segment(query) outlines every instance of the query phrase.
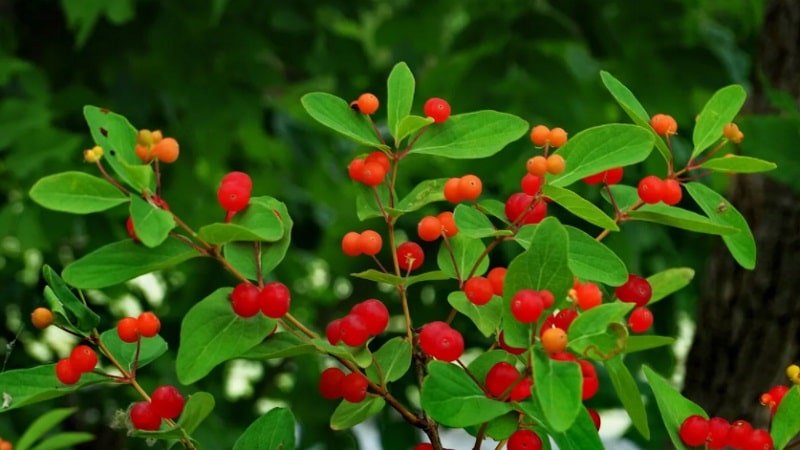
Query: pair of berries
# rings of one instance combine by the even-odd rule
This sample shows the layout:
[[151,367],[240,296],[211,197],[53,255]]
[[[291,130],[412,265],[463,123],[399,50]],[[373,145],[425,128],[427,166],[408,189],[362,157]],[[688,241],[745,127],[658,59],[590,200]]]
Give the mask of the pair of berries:
[[772,439],[768,431],[761,429],[754,429],[749,422],[740,419],[730,424],[725,418],[717,417],[708,419],[699,415],[691,415],[684,420],[679,429],[679,436],[684,444],[693,447],[704,446],[709,449],[721,449],[727,447],[743,450],[770,450],[774,448]]
[[533,431],[526,429],[520,429],[512,433],[508,440],[506,447],[507,450],[541,450],[543,447],[543,443],[540,437]]
[[464,348],[464,342],[463,337],[460,332],[450,327],[447,323],[440,321],[435,321],[424,325],[420,331],[419,336],[419,343],[421,348],[425,353],[438,360],[449,362],[455,361],[463,354]]
[[134,428],[139,430],[150,431],[158,431],[161,425],[162,419],[176,419],[182,412],[185,405],[185,401],[179,390],[173,386],[169,385],[164,385],[155,389],[151,395],[150,401],[142,401],[134,404],[130,410],[129,415]]
[[322,396],[327,399],[332,400],[343,398],[347,401],[353,403],[358,403],[365,400],[369,386],[367,378],[362,374],[358,372],[353,372],[346,374],[337,367],[331,367],[324,370],[320,377],[319,389]]
[[623,167],[613,168],[584,178],[581,180],[590,185],[595,185],[601,183],[608,185],[614,185],[619,183],[622,179],[624,172]]
[[636,333],[642,333],[648,330],[652,325],[654,319],[651,311],[645,306],[650,300],[652,296],[652,287],[647,279],[638,275],[633,274],[629,274],[628,279],[624,284],[615,288],[615,294],[618,299],[624,302],[633,303],[638,306],[631,312],[628,320],[629,328]]
[[117,333],[119,337],[123,342],[132,343],[137,342],[142,337],[150,338],[156,336],[160,330],[160,321],[154,313],[150,312],[143,312],[137,317],[127,317],[120,320],[117,325]]
[[93,371],[98,362],[98,357],[95,351],[90,347],[86,345],[78,345],[72,351],[69,356],[58,361],[55,367],[56,376],[61,383],[69,385],[77,383],[83,374]]
[[482,192],[482,182],[480,178],[475,175],[469,174],[459,178],[457,177],[451,178],[445,183],[443,191],[445,199],[451,203],[459,203],[462,201],[473,201],[477,199]]
[[468,300],[475,305],[480,306],[489,302],[493,296],[502,296],[505,276],[507,270],[503,267],[496,267],[489,271],[486,277],[479,276],[471,277],[464,283],[463,290]]
[[655,204],[662,201],[668,205],[675,205],[679,203],[682,197],[682,191],[680,183],[676,180],[671,178],[666,179],[662,179],[654,175],[650,175],[643,178],[639,183],[637,187],[637,193],[642,202],[649,204]]
[[775,414],[782,400],[786,394],[789,390],[789,387],[782,385],[776,385],[771,388],[768,392],[761,395],[760,399],[760,403],[765,406],[769,408],[772,415]]
[[417,231],[419,237],[424,241],[430,242],[436,240],[444,234],[447,237],[454,237],[458,232],[458,228],[455,223],[453,213],[449,211],[445,211],[436,216],[426,216],[422,218],[418,224]]
[[366,230],[360,233],[352,231],[344,234],[341,244],[342,251],[349,256],[360,256],[362,253],[369,256],[374,256],[379,253],[382,247],[382,238],[380,234],[372,230]]
[[655,131],[658,135],[666,137],[677,133],[677,122],[672,116],[664,114],[656,114],[651,117],[650,124]]
[[504,210],[506,217],[510,222],[522,225],[531,224],[537,224],[543,220],[547,214],[547,205],[545,201],[525,192],[519,192],[513,194],[506,200]]
[[90,163],[94,163],[99,162],[105,152],[101,146],[94,146],[93,148],[85,150],[83,153],[85,162]]
[[279,282],[271,282],[266,284],[260,289],[256,286],[248,282],[243,282],[234,287],[230,295],[231,305],[234,313],[243,318],[249,318],[255,316],[260,310],[265,316],[276,319],[281,318],[286,315],[289,309],[291,301],[291,295],[287,286]]
[[558,127],[551,129],[544,125],[536,125],[531,129],[530,138],[533,144],[540,147],[546,146],[559,147],[563,146],[567,141],[567,133],[563,129]]
[[502,361],[495,364],[487,373],[485,380],[486,391],[494,398],[500,399],[503,398],[512,401],[522,401],[531,396],[531,389],[533,382],[529,376],[522,378],[520,373],[515,366],[505,361]]
[[348,166],[348,175],[354,181],[362,183],[368,186],[376,186],[382,183],[389,172],[391,167],[389,157],[384,153],[380,151],[373,151],[364,158],[355,158]]
[[529,158],[526,164],[526,169],[529,174],[537,176],[543,176],[548,173],[555,175],[562,173],[565,169],[566,163],[563,157],[557,154],[552,154],[546,157],[539,155]]
[[734,123],[727,123],[723,128],[723,134],[725,138],[732,142],[737,144],[741,142],[744,138],[744,134],[739,130],[738,126]]
[[234,171],[229,173],[224,176],[217,192],[217,197],[219,204],[229,213],[228,220],[233,216],[231,215],[247,207],[250,201],[252,189],[252,180],[250,176],[243,172]]
[[326,335],[328,342],[332,345],[337,345],[340,341],[351,347],[358,347],[365,344],[370,337],[378,335],[384,332],[388,324],[389,318],[389,313],[384,303],[376,299],[368,299],[353,306],[348,314],[342,318],[331,321],[326,328]]
[[54,319],[53,313],[50,309],[42,307],[37,307],[31,314],[31,321],[34,327],[40,330],[46,328],[52,324]]
[[796,364],[791,364],[786,369],[786,374],[789,379],[792,383],[796,385],[800,385],[800,367]]
[[179,153],[179,144],[174,138],[168,137],[164,138],[160,130],[152,131],[145,129],[141,129],[137,134],[137,144],[135,148],[135,152],[138,158],[145,164],[149,163],[155,159],[163,163],[173,163],[178,159]]
[[527,324],[537,322],[544,310],[548,309],[553,306],[555,300],[553,294],[548,290],[537,291],[530,289],[521,289],[512,296],[510,306],[511,313],[517,321]]

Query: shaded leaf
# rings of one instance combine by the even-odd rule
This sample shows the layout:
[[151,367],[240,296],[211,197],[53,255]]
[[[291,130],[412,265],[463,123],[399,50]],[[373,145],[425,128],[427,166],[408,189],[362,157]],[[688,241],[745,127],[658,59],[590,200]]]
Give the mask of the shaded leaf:
[[575,277],[598,282],[612,286],[619,286],[627,282],[628,271],[623,261],[603,243],[598,241],[581,230],[570,226],[565,226],[569,237],[569,266]]
[[64,281],[49,265],[45,264],[42,269],[43,277],[52,290],[57,299],[66,312],[69,314],[68,318],[75,318],[74,322],[70,319],[70,323],[74,323],[76,328],[82,332],[87,333],[96,327],[99,323],[100,317],[75,295]]
[[239,437],[234,445],[233,450],[247,450],[259,448],[282,450],[290,450],[295,449],[295,419],[291,411],[286,408],[274,408],[249,425],[243,434]]
[[396,143],[398,143],[406,136],[401,136],[400,129],[401,121],[405,119],[410,113],[413,102],[415,87],[415,82],[413,74],[405,62],[400,62],[394,66],[387,80],[387,109],[388,125],[390,133],[396,138]]
[[615,391],[625,409],[630,417],[633,424],[645,439],[650,440],[650,434],[645,407],[639,390],[635,380],[625,364],[624,364],[621,356],[618,355],[605,361],[605,365]]
[[359,403],[353,403],[343,400],[334,411],[330,420],[330,427],[334,430],[344,430],[352,427],[360,423],[379,412],[383,409],[385,402],[382,397],[374,396],[368,396],[368,398]]
[[652,304],[683,288],[691,282],[695,274],[693,269],[685,267],[668,269],[652,275],[647,279],[651,286],[652,290],[652,295],[649,304]]
[[534,347],[533,356],[533,374],[534,378],[533,393],[541,407],[544,417],[552,431],[559,433],[566,431],[574,424],[579,413],[582,408],[581,395],[582,376],[579,364],[569,361],[560,361],[550,358],[540,349]]
[[[395,337],[383,344],[373,355],[377,364],[380,368],[382,373],[384,382],[391,382],[400,379],[410,368],[412,353],[411,345],[407,339],[403,337]],[[374,381],[380,382],[381,378],[375,364],[368,367],[367,372],[368,377]]]
[[152,248],[161,245],[168,237],[170,231],[176,226],[172,213],[168,211],[161,209],[136,196],[132,196],[130,204],[130,215],[133,222],[136,237],[146,246]]
[[731,235],[737,233],[737,229],[732,227],[712,222],[709,218],[687,210],[673,206],[661,204],[647,205],[635,211],[629,211],[627,214],[631,220],[646,221],[701,233],[723,235]]

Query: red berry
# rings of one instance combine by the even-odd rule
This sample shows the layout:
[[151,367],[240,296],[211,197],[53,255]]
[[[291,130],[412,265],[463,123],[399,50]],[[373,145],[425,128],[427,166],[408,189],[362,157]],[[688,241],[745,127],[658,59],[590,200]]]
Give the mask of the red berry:
[[365,230],[360,234],[359,243],[360,248],[362,253],[369,256],[373,256],[379,253],[382,247],[382,238],[380,234],[372,230]]
[[774,446],[772,438],[768,431],[761,429],[756,429],[752,431],[752,432],[745,446],[744,445],[744,450],[773,450]]
[[446,322],[440,321],[435,321],[424,325],[421,329],[419,335],[419,342],[420,346],[424,352],[430,354],[430,350],[434,348],[439,334],[443,330],[450,328]]
[[72,351],[69,357],[70,362],[73,368],[82,374],[83,373],[91,372],[96,366],[98,362],[98,357],[95,351],[90,347],[86,345],[77,345]]
[[427,100],[425,103],[423,108],[425,116],[432,118],[435,123],[441,123],[447,120],[451,113],[451,108],[448,102],[440,98],[433,97]]
[[359,181],[368,186],[376,186],[380,184],[384,181],[387,172],[381,164],[373,161],[366,161],[361,170]]
[[728,432],[727,445],[736,449],[743,449],[749,441],[751,435],[754,431],[750,423],[744,420],[737,420],[732,423]]
[[650,119],[650,124],[656,132],[658,134],[662,136],[668,136],[666,135],[676,134],[677,130],[677,124],[675,120],[672,116],[664,114],[656,114]]
[[541,438],[533,431],[525,429],[521,429],[514,432],[509,438],[507,444],[507,450],[541,450],[543,445]]
[[256,286],[248,282],[243,282],[236,285],[230,295],[231,306],[235,314],[244,318],[254,317],[260,311],[259,298],[259,291]]
[[523,289],[514,294],[511,300],[510,307],[511,312],[515,319],[522,323],[532,323],[538,321],[544,309],[542,298],[538,292],[528,289]]
[[667,179],[663,181],[663,196],[662,200],[665,204],[670,205],[675,205],[679,203],[682,197],[682,191],[681,186],[679,182],[673,179]]
[[412,450],[432,450],[435,448],[429,443],[419,443],[421,444],[417,444]]
[[503,393],[519,378],[520,373],[512,364],[502,361],[495,364],[487,373],[485,380],[486,388],[490,395],[496,398],[500,398]]
[[361,317],[366,325],[368,333],[373,336],[383,333],[388,325],[389,317],[389,312],[386,306],[380,300],[374,299],[369,299],[357,304],[351,309],[350,313]]
[[431,216],[427,216],[422,218],[418,224],[417,231],[420,238],[424,241],[434,241],[440,237],[442,233],[442,223],[437,217]]
[[167,419],[173,419],[177,417],[182,413],[185,403],[184,398],[178,389],[170,385],[164,385],[155,389],[151,395],[151,408],[159,417]]
[[625,284],[615,288],[615,293],[618,299],[624,302],[634,303],[638,306],[643,306],[647,304],[652,296],[652,287],[647,279],[638,275],[633,274],[629,274],[628,278]]
[[374,113],[378,110],[379,106],[379,100],[374,94],[370,93],[364,93],[359,96],[357,103],[358,109],[362,114],[370,115]]
[[287,286],[280,282],[271,282],[264,285],[259,294],[258,301],[261,311],[265,316],[276,319],[284,317],[289,311],[291,300],[291,295]]
[[540,191],[543,183],[543,177],[541,176],[533,175],[528,173],[522,177],[521,182],[521,188],[524,193],[528,195],[533,196],[537,195]]
[[330,367],[321,372],[319,386],[320,392],[324,398],[331,400],[335,400],[342,397],[342,380],[344,379],[345,375],[343,371],[337,367]]
[[622,166],[617,168],[610,169],[605,172],[604,181],[607,185],[614,185],[619,183],[622,179],[624,172]]
[[328,324],[325,331],[326,337],[328,341],[331,345],[337,345],[341,338],[341,329],[340,327],[341,323],[341,319],[335,319]]
[[679,436],[684,443],[689,446],[699,446],[705,443],[709,434],[709,420],[699,415],[691,415],[684,420],[679,429]]
[[82,373],[74,365],[70,358],[63,358],[56,363],[55,368],[56,376],[61,383],[69,385],[77,383],[80,379]]
[[578,311],[574,308],[565,308],[554,315],[553,320],[553,325],[558,328],[565,330],[565,331],[569,329],[573,321],[578,317]]
[[487,278],[478,276],[469,279],[465,282],[463,290],[468,300],[472,303],[479,306],[484,305],[489,302],[494,294],[492,284]]
[[137,326],[139,334],[143,337],[151,338],[157,335],[160,330],[160,319],[152,312],[142,312],[137,319]]
[[384,152],[380,151],[372,151],[365,159],[365,163],[374,162],[380,164],[383,168],[385,173],[389,173],[391,167],[389,158]]
[[487,272],[487,279],[490,281],[494,295],[503,296],[503,289],[505,277],[507,269],[503,267],[496,267]]
[[445,184],[443,188],[443,194],[446,200],[451,203],[460,203],[463,199],[461,196],[460,186],[461,178],[450,178]]
[[464,349],[464,344],[462,335],[457,331],[451,328],[443,322],[434,322],[423,327],[420,333],[420,345],[423,351],[436,359],[448,362],[454,361],[460,357]]
[[162,418],[158,416],[153,409],[150,402],[143,401],[134,404],[130,411],[130,418],[134,428],[139,430],[150,431],[158,431],[161,425]]
[[601,183],[605,178],[606,172],[604,171],[593,175],[585,177],[581,180],[585,183],[589,185],[595,185]]
[[363,159],[357,158],[352,160],[348,167],[348,175],[353,181],[360,182],[362,181],[362,172],[364,168],[365,160]]
[[518,222],[522,224],[535,224],[541,222],[547,214],[547,207],[545,202],[541,201],[537,202],[520,220],[520,217],[529,207],[534,197],[523,192],[519,192],[511,195],[507,200],[505,206],[505,214],[508,220],[512,222]]
[[354,257],[359,255],[362,253],[360,243],[360,233],[354,232],[356,231],[352,231],[345,234],[342,239],[341,247],[343,252],[348,256]]
[[458,228],[456,224],[455,224],[453,212],[449,211],[445,211],[436,216],[439,220],[442,227],[442,230],[447,237],[452,237],[458,234]]
[[136,318],[131,317],[127,317],[120,320],[117,326],[117,331],[118,335],[123,342],[132,343],[138,341],[140,337],[138,330],[138,322]]
[[238,184],[243,187],[249,192],[252,188],[252,181],[251,177],[247,174],[243,172],[237,171],[227,173],[222,179],[221,184],[230,183]]
[[629,326],[632,332],[637,333],[642,333],[648,330],[652,325],[654,318],[652,312],[647,307],[642,306],[634,308],[629,318]]
[[530,397],[532,393],[531,389],[533,384],[531,378],[527,377],[513,387],[511,392],[509,396],[509,400],[518,402],[526,399]]
[[356,372],[352,372],[344,376],[341,381],[341,389],[342,395],[346,401],[353,403],[358,403],[362,401],[366,398],[368,387],[368,381],[366,377],[360,373]]
[[663,199],[665,188],[664,181],[656,176],[650,175],[643,178],[639,183],[637,188],[638,196],[644,203],[651,204],[657,203]]
[[719,417],[714,417],[709,420],[709,430],[708,447],[712,449],[721,449],[727,446],[728,440],[728,435],[731,425],[726,419]]
[[575,294],[577,303],[580,308],[585,311],[600,305],[602,302],[602,292],[597,284],[590,282],[579,284],[575,287]]
[[553,306],[555,302],[555,298],[551,291],[547,290],[548,289],[544,289],[538,292],[542,298],[544,309],[548,309]]
[[593,364],[586,360],[579,359],[576,361],[580,364],[583,379],[582,382],[582,400],[587,400],[593,397],[599,391],[599,381],[596,370]]
[[242,184],[231,182],[221,184],[218,190],[217,196],[219,204],[227,211],[232,212],[237,212],[246,208],[250,200],[250,189],[245,188]]
[[600,431],[599,430],[601,425],[601,419],[599,414],[595,409],[591,408],[587,408],[587,412],[588,412],[595,426],[596,430]]
[[134,225],[132,218],[132,217],[129,216],[126,222],[126,229],[129,236],[133,241],[138,242],[140,241],[138,237],[135,232]]
[[410,241],[399,245],[396,250],[399,268],[405,271],[412,271],[417,269],[424,263],[424,252],[419,244]]
[[366,343],[369,337],[369,331],[366,323],[362,317],[354,314],[349,314],[342,318],[339,325],[340,329],[340,339],[347,345],[353,347],[358,347]]
[[520,348],[512,347],[507,344],[504,339],[504,332],[501,330],[498,336],[498,343],[501,348],[507,352],[511,354],[515,354],[516,355],[524,353],[528,348]]

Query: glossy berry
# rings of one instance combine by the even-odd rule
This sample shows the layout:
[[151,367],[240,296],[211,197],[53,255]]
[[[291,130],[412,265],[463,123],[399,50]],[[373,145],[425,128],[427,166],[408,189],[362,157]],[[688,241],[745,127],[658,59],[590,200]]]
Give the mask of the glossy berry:
[[747,444],[753,431],[754,431],[750,423],[744,420],[737,420],[732,423],[728,432],[727,441],[727,445],[735,449],[743,449]]
[[442,230],[447,237],[452,237],[458,234],[458,228],[454,220],[454,216],[453,212],[449,211],[442,211],[437,217],[442,227]]
[[541,191],[541,187],[543,183],[543,177],[535,175],[528,173],[521,178],[521,188],[524,193],[531,196],[535,196]]
[[151,408],[159,417],[167,419],[173,419],[177,417],[182,413],[185,403],[184,398],[178,389],[170,385],[163,385],[155,389],[151,395]]
[[352,257],[360,255],[362,252],[360,242],[360,238],[361,234],[354,231],[352,231],[345,234],[342,239],[341,246],[343,252],[348,256]]
[[673,117],[665,114],[656,114],[650,119],[650,124],[658,135],[665,136],[676,134],[677,130],[677,123]]
[[585,311],[600,305],[602,302],[602,292],[597,284],[590,282],[580,283],[575,287],[575,298],[578,306]]
[[341,319],[335,319],[329,323],[326,327],[325,334],[328,341],[331,345],[337,345],[341,339]]
[[258,301],[260,309],[265,316],[276,319],[284,317],[289,311],[291,300],[291,295],[287,286],[280,282],[271,282],[264,285],[258,296]]
[[222,208],[230,212],[237,212],[246,208],[250,200],[250,190],[241,184],[228,182],[230,183],[222,183],[217,192],[217,199]]
[[139,333],[142,337],[151,338],[155,336],[159,333],[161,324],[159,318],[152,312],[142,312],[137,318],[137,328]]
[[528,159],[526,165],[526,169],[528,174],[536,176],[544,176],[547,172],[548,165],[547,160],[544,156],[538,155]]
[[379,107],[379,101],[377,97],[373,94],[369,93],[362,93],[357,100],[358,110],[362,113],[367,115],[371,115],[377,111]]
[[427,100],[424,105],[423,109],[425,116],[432,118],[435,123],[441,123],[447,120],[451,113],[451,108],[448,102],[440,98],[433,97]]
[[221,184],[231,183],[236,184],[242,186],[245,190],[250,191],[252,188],[252,179],[247,173],[239,171],[234,171],[226,174],[221,180]]
[[560,328],[550,328],[543,331],[541,339],[544,350],[548,353],[556,353],[564,351],[568,342],[566,332]]
[[507,271],[506,267],[495,267],[488,272],[486,277],[491,284],[494,295],[501,296],[503,295],[503,290],[505,278]]
[[69,385],[77,383],[80,379],[82,372],[75,367],[71,359],[72,358],[65,358],[58,361],[55,366],[56,375],[59,381],[64,384]]
[[161,163],[173,163],[178,159],[179,153],[179,144],[174,138],[168,137],[163,139],[154,145],[151,150],[151,154],[157,158]]
[[543,446],[541,438],[533,431],[525,429],[521,429],[514,432],[509,438],[506,446],[507,450],[541,450]]
[[468,300],[472,303],[479,306],[484,305],[489,302],[494,294],[491,282],[487,278],[479,276],[472,277],[467,280],[464,285],[463,290]]
[[435,346],[440,332],[450,327],[446,322],[440,321],[435,321],[426,324],[422,327],[419,333],[419,344],[423,351],[430,354],[429,350],[433,349]]
[[538,321],[544,309],[542,298],[538,292],[528,289],[522,289],[514,294],[511,300],[510,307],[511,312],[515,319],[522,323],[532,323]]
[[552,129],[551,129],[548,136],[548,140],[551,146],[556,147],[562,147],[567,141],[567,135],[566,131],[561,128],[557,127]]
[[472,174],[461,177],[458,186],[460,199],[472,201],[478,198],[482,191],[482,180],[478,177]]
[[520,375],[519,371],[511,364],[504,361],[502,361],[495,364],[487,373],[485,380],[486,388],[490,395],[496,398],[500,398],[504,392],[506,392],[519,377]]
[[372,162],[368,161],[364,163],[359,176],[360,177],[359,181],[368,186],[377,186],[383,182],[387,173],[383,165],[377,162]]
[[138,330],[138,322],[136,318],[131,317],[127,317],[122,319],[118,323],[117,328],[117,332],[119,337],[123,342],[132,343],[138,341],[140,337]]
[[53,315],[52,311],[47,308],[41,307],[37,307],[31,314],[31,321],[34,327],[41,330],[50,326],[53,322]]
[[445,183],[443,189],[443,193],[446,200],[451,203],[460,203],[463,199],[460,188],[461,180],[460,178],[449,178]]
[[774,446],[773,441],[769,432],[763,429],[756,429],[752,431],[752,432],[743,450],[773,450]]
[[615,294],[620,301],[634,303],[638,306],[644,306],[649,302],[652,296],[652,287],[647,279],[638,275],[633,274],[629,274],[626,283],[620,286],[615,288]]
[[382,247],[382,238],[380,234],[372,230],[365,230],[360,234],[359,243],[360,248],[362,253],[369,256],[373,256],[379,253]]
[[530,377],[527,377],[518,383],[513,387],[509,396],[509,400],[518,402],[524,400],[528,398],[532,395],[532,387],[533,383]]
[[528,195],[523,192],[519,192],[511,195],[506,201],[504,211],[506,216],[509,221],[518,223],[523,225],[528,224],[537,224],[543,220],[547,213],[547,206],[545,202],[541,201],[536,202],[531,209],[529,208],[535,197]]
[[440,237],[442,233],[442,223],[437,217],[431,216],[426,216],[421,219],[417,227],[418,236],[424,241],[434,241]]
[[259,294],[258,288],[254,285],[248,282],[243,282],[236,285],[230,295],[231,306],[235,314],[240,317],[247,318],[255,316],[260,311]]
[[771,414],[775,414],[782,400],[785,395],[789,390],[788,386],[781,385],[777,385],[772,387],[769,391],[761,396],[760,401],[762,405],[767,406],[770,410]]
[[98,357],[95,351],[90,347],[86,345],[77,345],[72,351],[69,358],[73,368],[81,373],[91,372],[96,366],[98,362]]
[[354,314],[349,314],[342,318],[339,324],[340,332],[340,339],[347,345],[353,347],[359,347],[365,344],[369,337],[369,331],[366,323],[362,317]]
[[581,367],[582,379],[582,389],[581,396],[582,400],[587,400],[593,397],[599,391],[599,381],[596,370],[593,364],[586,360],[579,359],[577,361]]
[[657,203],[663,199],[665,188],[664,181],[656,176],[650,175],[643,178],[639,183],[637,188],[638,196],[644,203],[651,204]]
[[372,151],[365,159],[365,163],[377,163],[381,165],[385,173],[389,173],[391,166],[389,158],[384,152],[380,151]]
[[663,193],[662,200],[665,204],[670,205],[675,205],[679,203],[682,197],[682,191],[681,186],[679,182],[673,179],[667,179],[663,181]]
[[462,355],[464,348],[463,336],[444,322],[434,322],[423,327],[420,333],[420,345],[423,351],[429,355],[439,360],[450,362],[454,361]]
[[652,325],[654,320],[652,312],[646,306],[641,306],[634,308],[629,317],[629,326],[632,332],[637,333],[643,333],[649,329]]
[[397,253],[398,265],[403,271],[412,271],[417,269],[424,263],[424,252],[419,244],[410,241],[399,245],[396,252]]
[[342,397],[342,381],[345,377],[345,373],[337,367],[329,367],[322,372],[320,376],[319,389],[322,396],[329,400],[335,400]]
[[129,236],[134,242],[138,242],[140,241],[135,231],[134,223],[132,217],[129,216],[126,221],[126,230]]
[[725,138],[736,144],[740,143],[744,139],[744,134],[739,130],[738,126],[734,123],[727,123],[723,128],[723,134]]
[[353,181],[360,182],[362,181],[362,173],[364,168],[365,160],[363,159],[357,158],[352,160],[348,166],[348,175]]
[[384,303],[376,299],[369,299],[355,305],[351,310],[350,314],[360,316],[363,320],[366,326],[368,334],[373,336],[383,333],[388,325],[389,317],[389,312]]
[[587,412],[588,412],[594,424],[595,427],[598,432],[601,426],[601,419],[599,414],[595,409],[591,408],[587,408]]
[[160,428],[162,419],[154,411],[150,402],[143,401],[134,404],[130,411],[130,418],[134,428],[138,430],[149,431],[156,431]]
[[547,126],[541,125],[537,125],[532,128],[530,134],[530,138],[533,144],[540,147],[546,144],[550,134],[550,130]]
[[684,443],[688,446],[699,446],[705,443],[709,434],[709,420],[699,415],[689,415],[682,423],[679,429],[679,435],[683,443]]
[[617,184],[623,179],[624,171],[622,167],[618,167],[616,168],[610,169],[604,172],[605,173],[604,180],[605,184],[609,185],[613,185]]
[[714,417],[709,420],[709,431],[708,442],[707,444],[710,449],[721,449],[727,446],[728,440],[728,435],[731,425],[726,419],[719,417]]
[[341,390],[343,398],[347,401],[353,403],[358,403],[362,401],[366,398],[368,387],[368,381],[366,377],[360,373],[356,372],[345,374],[341,381]]
[[498,343],[501,348],[507,352],[516,355],[521,354],[528,350],[526,348],[521,348],[513,347],[509,345],[505,342],[504,336],[504,332],[500,331],[498,338]]
[[553,325],[566,331],[569,329],[572,323],[578,316],[578,311],[574,308],[566,308],[557,312],[553,317]]

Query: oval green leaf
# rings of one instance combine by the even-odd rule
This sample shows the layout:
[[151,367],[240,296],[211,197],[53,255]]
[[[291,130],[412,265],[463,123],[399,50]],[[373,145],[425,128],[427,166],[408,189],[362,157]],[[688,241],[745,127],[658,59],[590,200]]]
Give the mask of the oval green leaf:
[[411,149],[409,153],[435,155],[455,159],[471,159],[482,158],[494,155],[507,145],[523,136],[528,131],[528,123],[519,117],[510,114],[489,110],[485,110],[464,114],[453,115],[445,122],[428,127]]
[[70,318],[74,317],[74,324],[78,330],[87,333],[96,327],[100,321],[100,317],[75,295],[69,287],[64,281],[49,265],[45,264],[42,269],[43,277],[62,306],[67,314],[63,314]]
[[274,408],[249,425],[245,431],[237,440],[234,445],[233,450],[247,450],[259,448],[283,450],[290,450],[295,449],[295,419],[291,411],[286,408]]
[[133,222],[135,234],[144,245],[151,248],[161,245],[168,237],[170,231],[176,226],[172,213],[168,211],[161,209],[136,196],[132,196],[130,206],[130,215]]
[[405,62],[400,62],[394,66],[387,80],[387,118],[389,130],[396,140],[396,144],[400,142],[405,136],[401,136],[400,129],[400,123],[410,114],[415,90],[415,80],[411,71]]
[[781,450],[785,449],[792,439],[800,433],[800,417],[797,413],[800,409],[800,387],[795,385],[783,397],[773,418],[770,433],[773,439],[775,449]]
[[[471,206],[461,204],[456,206],[454,213],[454,220],[458,229],[458,233],[467,237],[478,239],[486,237],[494,236],[498,231],[485,214]],[[504,233],[511,233],[507,230],[498,230]]]
[[311,344],[305,343],[295,336],[287,332],[279,332],[269,337],[263,342],[247,351],[241,355],[242,358],[258,360],[265,360],[297,356],[316,352],[318,350]]
[[558,361],[551,358],[538,348],[534,348],[533,355],[533,369],[534,383],[533,392],[542,409],[544,417],[552,431],[559,433],[566,431],[574,424],[579,413],[582,408],[581,395],[582,376],[580,366],[572,361]]
[[503,303],[501,297],[493,296],[488,303],[478,306],[469,301],[463,291],[453,291],[448,296],[448,303],[455,309],[469,318],[483,335],[488,337],[495,333],[499,326],[502,315],[502,307]]
[[439,249],[437,257],[437,262],[440,270],[446,274],[451,278],[458,279],[464,279],[471,271],[477,262],[478,266],[472,275],[478,276],[484,274],[488,269],[489,262],[488,258],[482,258],[479,264],[477,259],[484,253],[486,248],[482,241],[464,236],[460,234],[447,239],[453,254],[451,255],[446,245],[442,244]]
[[570,226],[565,226],[569,237],[569,266],[574,275],[580,279],[595,281],[612,286],[619,286],[627,282],[628,271],[623,261],[603,243],[598,241],[581,230]]
[[83,108],[83,114],[95,143],[103,148],[104,152],[103,160],[107,162],[122,181],[132,187],[138,192],[145,190],[153,190],[153,171],[151,167],[142,164],[135,152],[137,130],[129,122],[125,117],[103,108],[88,105]]
[[395,209],[405,213],[415,211],[430,203],[445,200],[443,188],[447,178],[440,178],[423,181],[416,186],[402,199],[396,204]]
[[360,403],[353,403],[343,400],[334,411],[330,420],[330,427],[334,430],[343,430],[348,429],[362,422],[381,411],[386,403],[382,397],[374,396],[370,396]]
[[778,168],[775,163],[752,157],[733,155],[728,157],[713,158],[703,163],[700,167],[718,172],[731,173],[757,173],[770,171]]
[[656,402],[667,431],[673,444],[677,450],[691,450],[682,441],[678,433],[678,431],[683,421],[689,416],[695,414],[708,418],[708,416],[702,408],[693,402],[685,398],[662,377],[645,364],[642,368],[653,392],[655,396]]
[[331,94],[319,92],[313,92],[305,95],[301,98],[301,103],[312,118],[321,124],[335,131],[360,144],[376,148],[389,149],[379,141],[368,116],[353,110],[346,101]]
[[604,212],[592,203],[572,191],[552,185],[547,184],[542,187],[542,192],[548,197],[574,215],[586,221],[603,229],[608,229],[614,231],[620,231],[616,222]]
[[706,149],[717,142],[723,136],[723,127],[728,123],[732,122],[742,107],[746,98],[746,91],[739,85],[730,85],[719,90],[712,96],[698,115],[692,137],[694,148],[691,155],[692,160]]
[[685,267],[668,269],[654,274],[647,278],[652,288],[652,295],[649,304],[657,302],[688,285],[693,279],[695,272],[693,269]]
[[0,390],[3,395],[4,406],[0,409],[0,413],[10,411],[21,407],[66,395],[88,385],[113,382],[108,378],[94,373],[87,373],[83,375],[78,383],[71,385],[64,385],[57,379],[55,371],[55,364],[48,364],[25,369],[10,370],[0,373]]
[[[412,354],[412,348],[407,338],[399,337],[395,337],[383,344],[378,350],[373,353],[375,363],[367,368],[367,374],[370,379],[379,383],[385,383],[395,381],[401,378],[407,372],[410,367]],[[380,367],[380,372],[376,366]]]
[[77,408],[59,408],[47,412],[40,416],[29,425],[23,435],[16,440],[14,448],[18,450],[26,450],[32,447],[35,441],[40,438],[52,428],[63,421],[68,417],[77,411]]
[[733,235],[739,232],[733,227],[711,221],[708,217],[703,216],[688,210],[673,206],[669,206],[664,204],[657,204],[655,205],[646,205],[639,209],[634,211],[630,211],[626,213],[631,220],[651,222],[700,233],[719,235]]
[[279,216],[279,212],[273,208],[275,200],[269,197],[252,198],[248,207],[243,211],[236,214],[230,223],[214,223],[202,227],[197,231],[200,238],[213,245],[219,245],[234,241],[251,241],[272,242],[280,240],[284,234],[283,223]]
[[[127,370],[131,370],[137,354],[137,344],[123,342],[119,337],[115,328],[103,332],[100,337],[101,341],[118,362]],[[158,335],[151,338],[141,338],[139,343],[137,368],[141,368],[152,362],[168,350],[168,343]]]
[[413,115],[409,115],[400,120],[395,133],[395,145],[398,146],[404,139],[412,134],[417,132],[423,128],[435,122],[432,118]]
[[626,340],[624,351],[626,353],[630,353],[647,350],[663,346],[671,345],[675,342],[674,338],[665,336],[643,335],[637,335],[635,336],[629,336]]
[[87,214],[107,210],[128,201],[128,197],[111,184],[107,180],[81,172],[69,171],[43,177],[34,184],[29,193],[32,200],[44,207],[52,210],[76,214]]

